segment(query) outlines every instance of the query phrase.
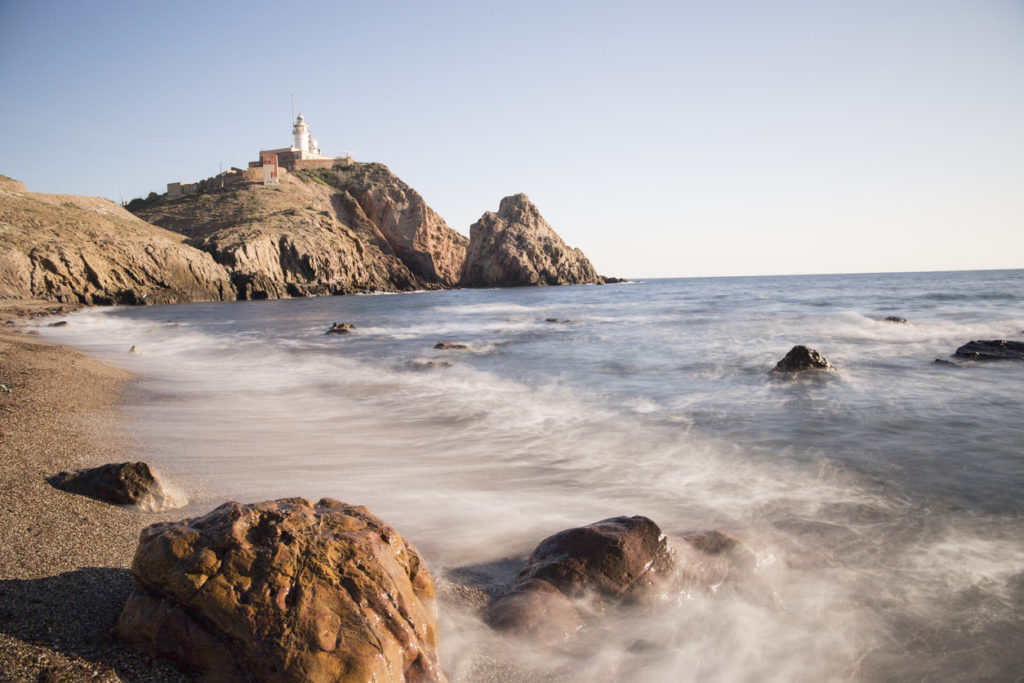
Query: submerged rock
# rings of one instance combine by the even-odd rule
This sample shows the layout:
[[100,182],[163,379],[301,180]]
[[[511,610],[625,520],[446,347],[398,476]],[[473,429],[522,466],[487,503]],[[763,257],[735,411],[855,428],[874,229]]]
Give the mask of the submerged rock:
[[433,349],[444,350],[468,350],[470,347],[466,344],[450,342],[439,342],[434,345]]
[[114,631],[119,637],[157,657],[168,657],[209,680],[304,681],[446,681],[439,664],[433,581],[419,553],[391,527],[364,508],[325,498],[314,505],[301,497],[246,505],[230,501],[200,518],[152,525],[142,532],[132,568],[138,586],[125,605]]
[[888,316],[882,321],[886,322],[899,323],[908,323],[907,319],[897,316]]
[[95,468],[83,469],[72,472],[61,472],[48,480],[52,485],[66,491],[83,495],[114,504],[123,505],[137,504],[154,495],[158,485],[147,464],[143,462],[125,462],[116,464],[107,464]]
[[811,369],[826,369],[831,370],[835,368],[817,351],[801,345],[797,345],[790,350],[783,359],[779,361],[771,372],[794,372]]
[[955,356],[984,360],[1003,360],[1007,359],[1024,360],[1024,342],[1001,340],[974,340],[963,345],[955,351]]
[[339,335],[348,334],[350,330],[355,329],[354,325],[347,323],[341,323],[335,322],[330,329],[328,329],[324,334],[335,334]]

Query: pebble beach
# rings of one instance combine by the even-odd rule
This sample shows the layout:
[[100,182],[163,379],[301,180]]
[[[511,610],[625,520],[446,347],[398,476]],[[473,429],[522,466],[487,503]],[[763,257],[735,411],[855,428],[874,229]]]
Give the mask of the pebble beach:
[[166,517],[111,505],[55,489],[45,480],[60,471],[136,459],[129,439],[118,428],[118,407],[131,374],[60,346],[42,343],[25,328],[26,318],[68,312],[68,307],[37,301],[0,302],[0,403],[0,681],[181,681],[190,679],[172,665],[147,659],[118,644],[108,635],[133,584],[129,569],[140,529]]

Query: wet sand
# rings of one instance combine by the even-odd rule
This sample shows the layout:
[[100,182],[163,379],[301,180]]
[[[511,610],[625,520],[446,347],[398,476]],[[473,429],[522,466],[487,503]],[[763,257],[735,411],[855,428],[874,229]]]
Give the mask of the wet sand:
[[118,405],[131,374],[63,347],[43,343],[25,327],[30,317],[70,311],[68,307],[35,301],[0,301],[0,392],[0,681],[189,681],[174,665],[145,658],[118,644],[108,635],[133,584],[129,568],[140,530],[149,524],[175,517],[122,508],[55,489],[45,479],[59,471],[138,459],[127,436],[119,427]]

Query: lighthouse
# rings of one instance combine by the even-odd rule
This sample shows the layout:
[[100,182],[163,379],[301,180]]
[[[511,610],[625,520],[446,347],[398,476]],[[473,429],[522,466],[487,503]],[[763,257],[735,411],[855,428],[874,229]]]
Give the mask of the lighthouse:
[[260,161],[249,162],[250,168],[263,167],[269,154],[273,158],[271,165],[276,165],[288,171],[313,168],[329,168],[337,164],[348,165],[353,163],[350,157],[339,158],[324,156],[321,152],[318,141],[313,138],[308,123],[302,113],[295,118],[292,129],[293,139],[292,146],[268,150],[260,149]]
[[[320,156],[320,152],[317,141],[313,139],[309,127],[304,118],[303,114],[300,113],[297,118],[293,127],[294,147],[301,153],[309,153]],[[304,154],[300,154],[300,158],[306,158]]]

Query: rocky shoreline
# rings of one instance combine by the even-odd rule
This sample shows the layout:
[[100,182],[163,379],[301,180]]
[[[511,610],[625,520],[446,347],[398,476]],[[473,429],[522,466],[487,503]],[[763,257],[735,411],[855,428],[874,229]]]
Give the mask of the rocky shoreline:
[[133,448],[117,426],[119,401],[131,374],[63,347],[42,343],[24,330],[24,318],[66,312],[66,307],[38,301],[0,301],[0,382],[10,389],[0,396],[0,451],[3,455],[0,501],[0,681],[186,681],[191,679],[170,662],[152,660],[119,643],[108,634],[134,584],[129,568],[141,528],[168,517],[115,506],[53,488],[45,479],[57,472],[130,458]]

